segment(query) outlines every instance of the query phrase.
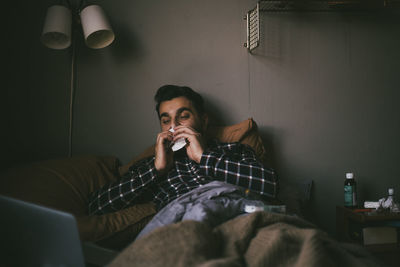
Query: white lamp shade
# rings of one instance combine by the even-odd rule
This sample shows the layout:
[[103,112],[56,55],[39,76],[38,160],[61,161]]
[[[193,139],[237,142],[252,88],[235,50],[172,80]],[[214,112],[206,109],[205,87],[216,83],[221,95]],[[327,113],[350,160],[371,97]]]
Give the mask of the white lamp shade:
[[103,48],[111,44],[115,37],[114,33],[112,29],[104,12],[100,6],[96,5],[91,5],[84,8],[80,13],[81,22],[86,43],[88,47],[96,49]]
[[59,5],[55,5],[48,8],[41,38],[42,43],[46,46],[53,49],[64,49],[69,47],[71,43],[71,11],[67,7]]

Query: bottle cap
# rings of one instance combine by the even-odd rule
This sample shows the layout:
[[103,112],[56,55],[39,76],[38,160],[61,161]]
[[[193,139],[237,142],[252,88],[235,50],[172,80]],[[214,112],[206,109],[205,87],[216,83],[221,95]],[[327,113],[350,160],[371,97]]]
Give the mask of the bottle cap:
[[395,194],[394,193],[394,189],[393,188],[389,188],[388,190],[388,194],[391,195]]
[[353,173],[346,173],[346,178],[349,179],[353,179],[354,176]]

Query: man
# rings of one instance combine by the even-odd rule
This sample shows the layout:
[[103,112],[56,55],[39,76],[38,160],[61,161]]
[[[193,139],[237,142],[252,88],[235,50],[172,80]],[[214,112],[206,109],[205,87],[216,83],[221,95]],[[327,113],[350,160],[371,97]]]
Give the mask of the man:
[[[266,168],[257,160],[253,150],[249,146],[236,143],[221,143],[216,140],[208,142],[205,137],[208,121],[208,117],[204,109],[204,102],[201,96],[190,88],[171,85],[166,85],[159,88],[155,96],[156,110],[160,120],[161,131],[157,136],[155,151],[155,156],[145,159],[130,167],[128,172],[117,182],[107,185],[90,195],[89,214],[102,214],[119,210],[135,204],[137,199],[142,196],[144,192],[152,196],[152,200],[159,209],[178,197],[198,187],[214,180],[218,180],[247,188],[252,191],[270,197],[275,197],[277,184],[274,172],[270,169]],[[182,137],[186,142],[185,147],[178,151],[173,152],[170,145]]]

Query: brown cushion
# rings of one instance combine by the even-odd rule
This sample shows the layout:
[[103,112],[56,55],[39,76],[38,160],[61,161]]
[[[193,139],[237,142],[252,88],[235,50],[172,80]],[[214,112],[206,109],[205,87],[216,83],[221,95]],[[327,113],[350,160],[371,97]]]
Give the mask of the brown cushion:
[[[119,173],[125,173],[131,165],[139,160],[154,154],[154,145],[147,149],[125,166],[119,167],[117,158],[110,156],[82,156],[64,159],[60,159],[37,162],[16,168],[12,168],[0,175],[0,194],[39,204],[72,213],[76,216],[81,237],[84,241],[95,241],[104,246],[112,248],[121,248],[133,240],[140,231],[156,212],[154,205],[150,203],[138,204],[120,211],[100,216],[95,215],[87,216],[88,195],[108,183],[114,181],[119,178]],[[251,118],[237,124],[228,126],[210,127],[207,135],[211,138],[216,138],[222,142],[239,142],[250,145],[260,158],[264,157],[265,151],[255,123]]]
[[87,206],[89,193],[107,183],[117,179],[117,174],[118,160],[114,157],[81,156],[72,158],[41,161],[10,169],[0,175],[0,193],[23,200],[39,204],[69,212],[77,216],[83,216],[87,215]]
[[[152,208],[154,209],[152,213],[148,214],[150,209],[143,204],[139,204],[127,209],[133,211],[134,207],[139,207],[143,206],[145,212],[141,213],[142,217],[143,218],[139,219],[136,212],[127,212],[130,214],[136,214],[136,215],[133,219],[134,222],[124,229],[117,231],[113,234],[99,240],[96,243],[101,246],[116,250],[121,250],[131,243],[136,237],[140,232],[153,217],[156,211],[154,205]],[[110,216],[110,221],[114,220],[112,216]]]
[[150,203],[137,204],[117,212],[101,215],[94,215],[81,217],[77,218],[78,226],[82,240],[89,241],[95,241],[101,245],[113,249],[121,249],[133,241],[149,220],[155,215],[156,211],[154,204],[150,202]]
[[215,138],[222,142],[238,142],[249,145],[255,152],[257,157],[261,160],[263,160],[265,156],[265,149],[261,138],[258,131],[258,127],[255,121],[251,118],[236,124],[228,126],[222,126],[210,127],[207,134],[211,138]]
[[130,227],[133,229],[138,228],[134,225],[155,214],[155,210],[154,205],[149,203],[137,205],[121,211],[101,216],[87,216],[88,197],[90,193],[100,188],[106,183],[114,181],[119,178],[118,169],[118,161],[116,157],[108,156],[80,156],[71,158],[51,160],[38,162],[10,169],[0,175],[0,194],[35,203],[74,214],[77,219],[79,229],[82,240],[89,241],[95,241],[107,238],[118,232],[123,231]]
[[[211,139],[214,138],[222,142],[239,142],[251,146],[254,150],[258,158],[263,162],[265,158],[265,149],[261,138],[259,134],[257,125],[255,121],[251,118],[248,119],[236,124],[228,126],[212,126],[208,128],[207,134],[207,138]],[[155,145],[152,145],[136,157],[132,159],[129,163],[120,167],[119,170],[120,175],[125,174],[131,166],[140,160],[154,155]]]

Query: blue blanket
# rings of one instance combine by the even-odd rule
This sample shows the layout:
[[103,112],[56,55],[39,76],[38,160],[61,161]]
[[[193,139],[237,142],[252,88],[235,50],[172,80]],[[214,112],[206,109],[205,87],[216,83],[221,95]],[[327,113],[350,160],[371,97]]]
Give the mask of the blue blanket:
[[197,188],[189,192],[174,200],[160,210],[139,234],[136,239],[138,239],[150,232],[159,227],[178,222],[188,220],[198,221],[207,223],[212,227],[224,222],[239,215],[244,214],[245,205],[263,206],[263,201],[247,199],[243,188],[219,181],[214,181]]

